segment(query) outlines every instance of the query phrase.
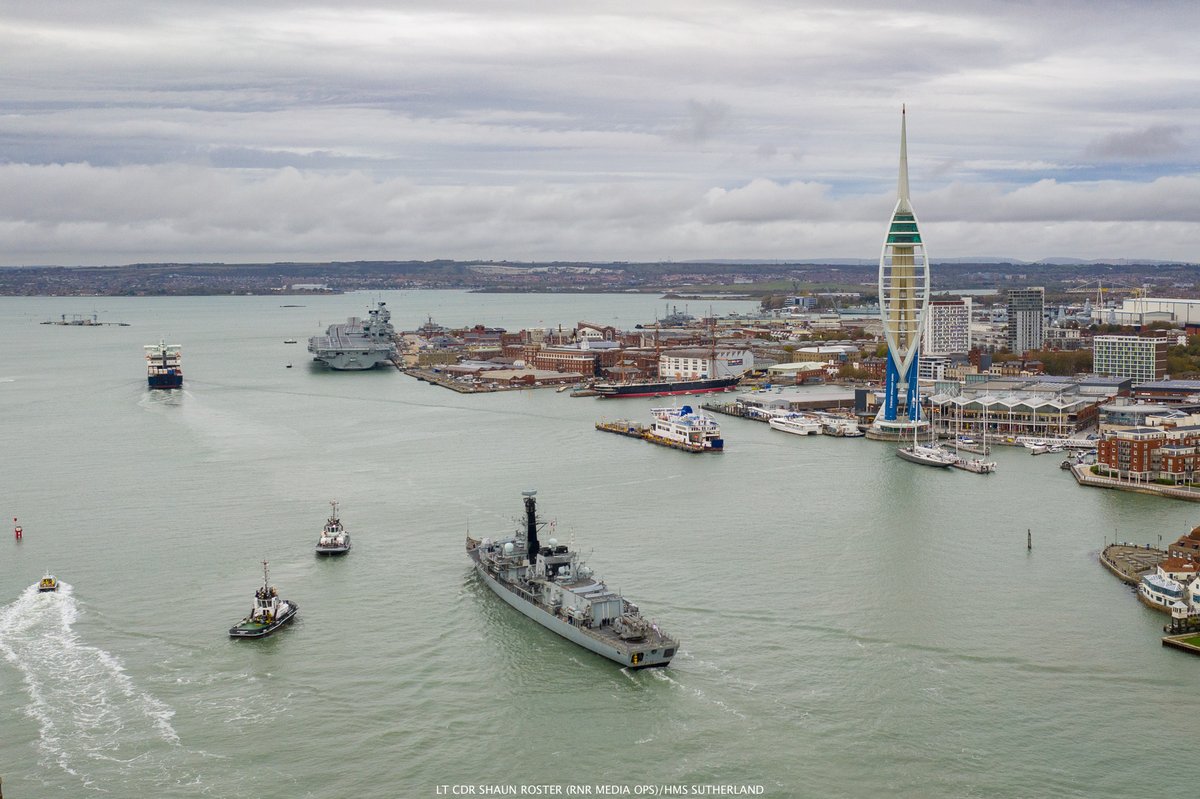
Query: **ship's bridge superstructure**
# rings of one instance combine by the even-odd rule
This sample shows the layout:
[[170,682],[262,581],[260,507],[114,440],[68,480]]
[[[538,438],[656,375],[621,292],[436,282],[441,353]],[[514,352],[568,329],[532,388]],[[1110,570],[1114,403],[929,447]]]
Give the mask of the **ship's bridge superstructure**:
[[[929,260],[909,198],[906,143],[906,115],[902,108],[901,145],[897,200],[881,254],[878,279],[880,310],[888,352],[884,400],[876,426],[896,428],[910,427],[920,422],[920,404],[917,389],[917,376],[920,338],[930,289]],[[908,421],[897,420],[902,395]]]

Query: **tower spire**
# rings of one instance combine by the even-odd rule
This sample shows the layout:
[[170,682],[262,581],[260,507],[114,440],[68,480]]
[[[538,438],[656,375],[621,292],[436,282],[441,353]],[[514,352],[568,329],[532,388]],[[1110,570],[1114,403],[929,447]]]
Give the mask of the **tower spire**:
[[907,208],[909,200],[909,187],[907,158],[906,135],[906,112],[905,107],[902,103],[902,115],[899,172],[898,183],[898,199]]

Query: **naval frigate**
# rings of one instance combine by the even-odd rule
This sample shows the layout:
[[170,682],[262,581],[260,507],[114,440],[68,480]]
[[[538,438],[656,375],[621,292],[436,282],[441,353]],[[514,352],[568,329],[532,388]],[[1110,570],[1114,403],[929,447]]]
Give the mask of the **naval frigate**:
[[550,630],[595,653],[633,669],[668,665],[680,643],[642,616],[637,606],[607,587],[569,547],[551,538],[543,546],[537,533],[544,526],[536,515],[536,491],[527,491],[523,493],[525,510],[524,533],[498,539],[466,537],[466,550],[477,571],[491,590],[512,607]]
[[316,361],[323,363],[335,370],[368,370],[393,361],[398,354],[393,338],[395,331],[390,322],[390,312],[381,300],[376,308],[370,309],[366,320],[352,316],[344,323],[329,326],[324,336],[314,336],[309,339],[308,349]]

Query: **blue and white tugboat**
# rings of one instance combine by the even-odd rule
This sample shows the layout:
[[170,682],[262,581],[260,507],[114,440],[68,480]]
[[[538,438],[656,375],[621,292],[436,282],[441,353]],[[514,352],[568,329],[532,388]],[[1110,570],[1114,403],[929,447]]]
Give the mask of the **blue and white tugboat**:
[[331,501],[331,513],[322,531],[315,548],[316,555],[343,555],[349,552],[351,548],[350,534],[346,531],[341,522],[338,513],[338,501]]
[[668,665],[680,643],[641,615],[638,607],[607,587],[568,547],[551,538],[543,546],[537,535],[542,525],[536,514],[536,491],[524,491],[525,519],[524,532],[498,539],[466,537],[466,550],[479,574],[491,590],[512,607],[548,629],[595,653],[633,669]]
[[229,635],[234,638],[260,638],[268,635],[289,622],[295,617],[298,607],[295,602],[284,600],[279,597],[276,589],[269,584],[268,562],[263,560],[264,584],[256,590],[253,607],[249,615],[241,623],[229,629]]

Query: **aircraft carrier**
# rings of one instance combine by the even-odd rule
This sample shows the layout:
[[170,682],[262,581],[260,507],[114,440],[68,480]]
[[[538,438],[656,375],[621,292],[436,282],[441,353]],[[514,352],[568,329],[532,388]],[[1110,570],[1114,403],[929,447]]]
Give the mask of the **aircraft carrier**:
[[352,316],[344,323],[329,326],[325,335],[310,337],[307,348],[316,360],[335,370],[366,370],[391,363],[398,354],[393,338],[395,331],[390,322],[390,312],[382,301],[369,311],[367,320]]

